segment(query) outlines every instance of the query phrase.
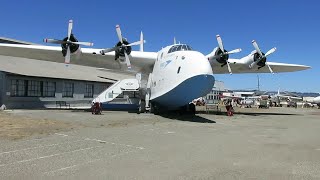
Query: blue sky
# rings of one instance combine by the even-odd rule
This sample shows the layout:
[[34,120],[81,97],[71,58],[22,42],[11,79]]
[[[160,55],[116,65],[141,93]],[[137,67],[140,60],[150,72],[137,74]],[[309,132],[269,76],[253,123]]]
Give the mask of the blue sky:
[[[215,36],[220,33],[226,49],[242,48],[242,52],[231,57],[240,58],[250,53],[253,49],[251,42],[254,38],[258,43],[261,49],[265,52],[273,47],[277,47],[277,51],[268,58],[269,61],[309,65],[313,68],[302,72],[271,74],[260,74],[262,90],[275,90],[280,88],[287,91],[320,92],[320,20],[320,2],[315,0],[296,1],[286,0],[255,1],[251,0],[243,1],[204,1],[200,0],[194,1],[175,1],[171,0],[157,1],[138,0],[134,1],[64,1],[60,0],[50,1],[37,0],[29,1],[11,1],[3,0],[1,4],[1,9],[0,13],[1,21],[0,36],[38,43],[42,43],[42,39],[47,37],[54,38],[61,38],[66,36],[68,19],[74,19],[74,34],[82,41],[90,41],[95,43],[95,48],[113,47],[117,41],[115,25],[120,24],[123,35],[131,42],[138,40],[141,29],[147,41],[145,45],[145,51],[156,51],[172,43],[175,36],[179,42],[191,45],[194,49],[206,54],[210,53],[217,44]],[[215,75],[216,79],[224,81],[226,87],[233,89],[257,89],[257,74],[235,75]]]

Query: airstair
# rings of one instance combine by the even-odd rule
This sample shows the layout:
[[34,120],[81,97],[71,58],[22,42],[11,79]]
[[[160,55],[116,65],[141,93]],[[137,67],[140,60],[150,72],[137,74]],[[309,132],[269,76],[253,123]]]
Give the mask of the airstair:
[[125,92],[138,92],[140,87],[140,84],[138,79],[125,79],[118,81],[109,87],[100,94],[94,99],[93,99],[92,103],[98,102],[103,103],[111,102],[112,101],[120,95],[124,93]]

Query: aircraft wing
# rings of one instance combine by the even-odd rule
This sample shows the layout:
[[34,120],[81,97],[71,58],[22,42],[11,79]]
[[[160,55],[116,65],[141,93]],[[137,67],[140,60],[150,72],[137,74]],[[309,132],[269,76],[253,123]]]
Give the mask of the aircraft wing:
[[221,95],[220,98],[227,99],[243,99],[243,97],[237,96]]
[[[257,66],[252,68],[249,68],[249,65],[238,59],[231,59],[227,60],[229,61],[232,72],[232,73],[236,74],[245,73],[270,73],[270,71],[267,65],[259,69],[258,68]],[[301,65],[295,64],[291,64],[272,62],[267,62],[275,73],[284,72],[289,72],[305,70],[310,68],[310,66]],[[216,65],[212,67],[213,69],[213,73],[216,74],[227,74],[229,73],[228,69],[226,65],[222,67],[220,66],[222,65]]]
[[[64,63],[64,58],[62,54],[62,48],[59,46],[30,45],[16,44],[4,44],[0,43],[0,55],[33,59],[63,63]],[[115,60],[115,52],[110,52],[103,55],[99,54],[102,49],[86,48],[81,48],[81,55],[76,54],[71,56],[71,64],[75,64],[94,67],[110,69],[122,71],[128,71],[125,62],[120,60]],[[132,70],[137,72],[144,71],[148,72],[151,71],[155,61],[157,57],[157,53],[153,52],[148,52],[132,51],[129,56],[132,66]]]
[[261,96],[252,96],[250,97],[245,97],[248,99],[261,99]]
[[281,98],[293,99],[298,100],[302,100],[302,98],[301,97],[297,97],[285,95],[277,95]]

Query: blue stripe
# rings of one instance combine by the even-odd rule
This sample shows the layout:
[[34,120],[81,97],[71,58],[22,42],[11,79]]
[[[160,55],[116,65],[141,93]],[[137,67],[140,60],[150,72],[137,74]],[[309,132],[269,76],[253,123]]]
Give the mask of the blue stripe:
[[170,108],[175,108],[186,105],[195,99],[206,95],[207,94],[212,90],[215,80],[213,75],[199,75],[190,78],[184,81],[173,89],[165,94],[156,98],[151,101],[155,102],[165,107]]

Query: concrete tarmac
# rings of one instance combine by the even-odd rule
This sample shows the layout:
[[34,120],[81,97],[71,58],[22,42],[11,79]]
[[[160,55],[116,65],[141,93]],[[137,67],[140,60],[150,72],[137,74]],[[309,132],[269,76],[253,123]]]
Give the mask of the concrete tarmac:
[[39,134],[16,140],[0,139],[0,179],[158,179],[320,179],[320,109],[312,109],[270,108],[265,110],[257,109],[236,109],[236,114],[232,117],[210,114],[198,114],[194,117],[173,115],[159,116],[148,114],[139,114],[124,112],[103,112],[103,115],[92,115],[88,112],[51,110],[17,110],[6,112],[17,118],[24,117],[35,119],[44,119],[63,122],[75,128],[47,134]]

